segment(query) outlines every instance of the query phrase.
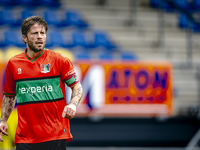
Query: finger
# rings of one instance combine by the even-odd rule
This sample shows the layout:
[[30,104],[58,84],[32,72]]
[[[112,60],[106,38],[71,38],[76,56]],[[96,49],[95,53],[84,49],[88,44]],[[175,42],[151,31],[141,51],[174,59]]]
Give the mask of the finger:
[[74,111],[70,113],[70,117],[72,117],[72,119],[75,115],[75,112]]
[[74,117],[68,116],[67,115],[67,119],[72,119]]
[[64,118],[72,119],[75,115],[75,111],[69,107],[66,106],[63,111],[62,116]]
[[68,119],[70,119],[74,118],[75,114],[75,112],[70,112],[69,116],[68,114]]
[[0,135],[0,141],[4,142],[4,141]]
[[8,137],[8,133],[4,130],[1,130],[2,134],[3,135],[7,135]]
[[65,118],[67,113],[67,108],[65,107],[62,114],[62,117]]
[[8,133],[6,132],[8,128],[6,125],[1,131],[2,133],[2,135],[7,135],[8,137]]

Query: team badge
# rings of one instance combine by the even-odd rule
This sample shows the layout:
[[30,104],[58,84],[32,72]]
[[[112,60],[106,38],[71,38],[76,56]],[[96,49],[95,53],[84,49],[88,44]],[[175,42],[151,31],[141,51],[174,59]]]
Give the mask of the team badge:
[[46,73],[50,72],[50,65],[51,67],[50,63],[48,64],[43,65],[45,64],[41,64],[40,68],[41,66],[41,73]]

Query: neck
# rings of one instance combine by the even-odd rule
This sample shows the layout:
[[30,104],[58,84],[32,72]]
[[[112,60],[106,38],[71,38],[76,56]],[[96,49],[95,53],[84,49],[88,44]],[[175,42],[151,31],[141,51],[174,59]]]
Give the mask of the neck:
[[35,52],[33,51],[28,48],[27,49],[27,55],[31,58],[32,58],[38,55],[41,51],[37,52]]

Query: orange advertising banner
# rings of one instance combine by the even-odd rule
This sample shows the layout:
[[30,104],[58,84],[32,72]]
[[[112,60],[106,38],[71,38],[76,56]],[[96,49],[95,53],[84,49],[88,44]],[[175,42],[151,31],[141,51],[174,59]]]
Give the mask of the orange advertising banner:
[[[75,61],[74,65],[84,91],[82,100],[78,106],[76,116],[126,116],[168,116],[172,115],[173,111],[173,92],[172,94],[173,84],[172,73],[173,69],[171,64],[167,62],[144,62],[140,61],[132,62],[105,62],[95,61],[97,62],[89,61]],[[3,93],[3,80],[4,74],[5,64],[1,63],[0,66],[0,106],[1,108]],[[70,92],[66,90],[67,96],[69,100],[71,96]]]
[[94,115],[111,116],[168,116],[172,114],[173,106],[173,100],[172,89],[173,85],[172,80],[172,67],[170,63],[164,62],[106,62],[100,62],[96,63],[86,62],[76,62],[76,66],[78,66],[79,73],[81,77],[80,79],[83,84],[83,90],[85,90],[82,102],[77,110],[77,115],[82,116]]

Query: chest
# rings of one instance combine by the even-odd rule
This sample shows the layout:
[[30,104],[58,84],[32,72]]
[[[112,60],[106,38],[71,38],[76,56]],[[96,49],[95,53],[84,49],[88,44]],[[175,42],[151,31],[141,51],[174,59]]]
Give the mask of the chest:
[[47,60],[43,61],[37,61],[33,62],[29,61],[23,61],[19,63],[14,65],[12,68],[12,69],[14,80],[18,80],[26,78],[37,78],[44,77],[55,76],[59,75],[59,66],[57,65],[56,64],[55,60]]

